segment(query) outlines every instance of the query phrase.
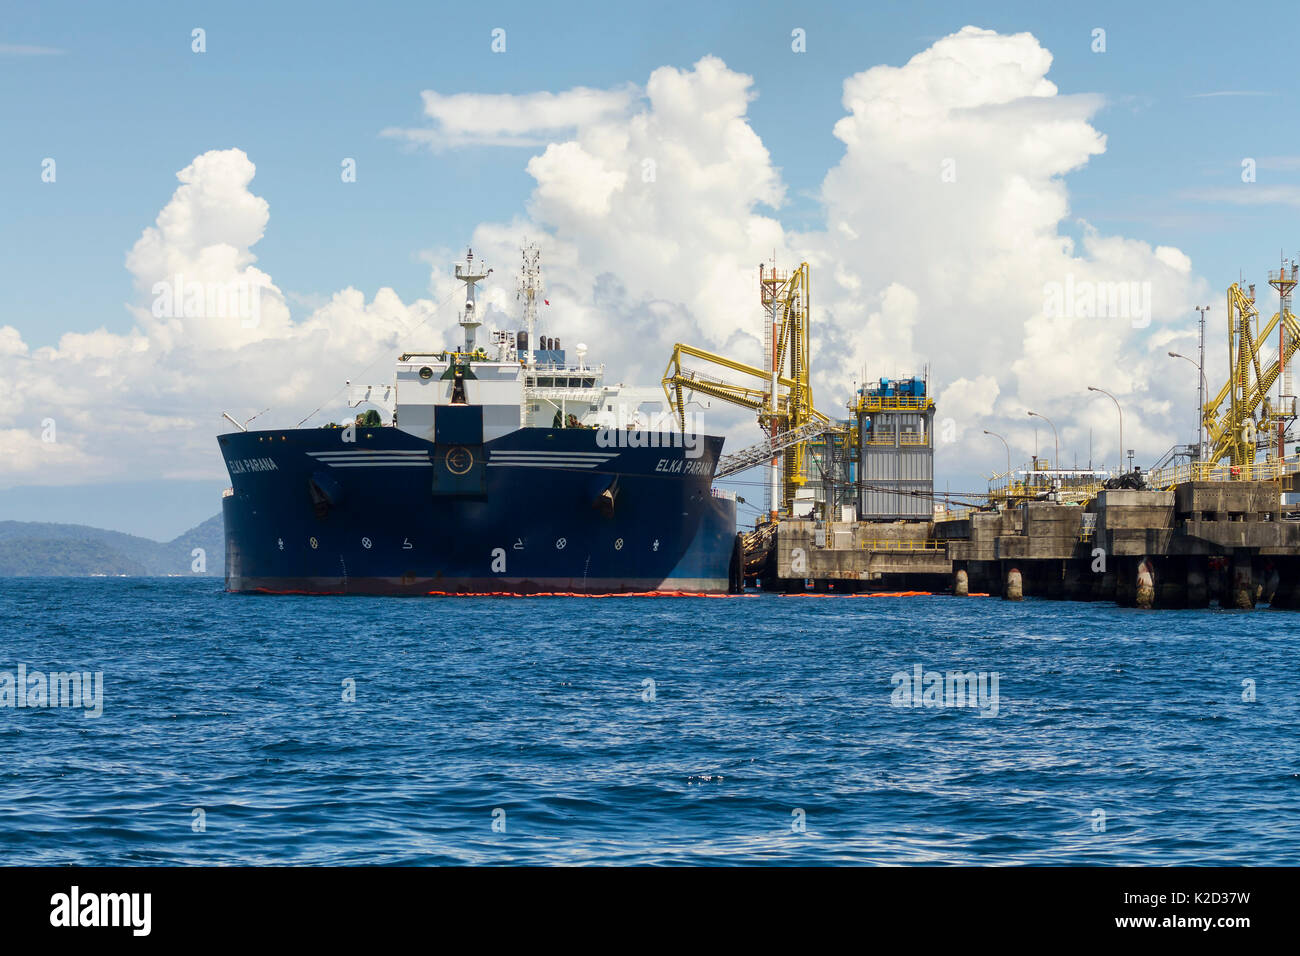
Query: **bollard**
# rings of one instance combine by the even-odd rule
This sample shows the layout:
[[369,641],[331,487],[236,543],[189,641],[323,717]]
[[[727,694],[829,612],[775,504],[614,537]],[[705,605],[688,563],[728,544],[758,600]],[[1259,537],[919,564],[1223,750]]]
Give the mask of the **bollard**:
[[969,596],[969,580],[967,570],[957,570],[954,577],[954,596]]
[[1137,579],[1136,604],[1137,608],[1149,609],[1153,607],[1155,598],[1154,575],[1150,562],[1145,558],[1138,564]]
[[1018,568],[1013,567],[1008,570],[1006,578],[1005,599],[1009,601],[1023,601],[1023,592],[1022,575]]

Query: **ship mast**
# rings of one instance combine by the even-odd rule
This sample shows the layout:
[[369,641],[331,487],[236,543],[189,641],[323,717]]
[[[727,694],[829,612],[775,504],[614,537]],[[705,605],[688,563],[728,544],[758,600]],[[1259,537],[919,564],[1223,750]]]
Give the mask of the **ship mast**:
[[478,320],[475,301],[476,283],[484,279],[493,271],[489,268],[484,270],[482,262],[475,266],[472,248],[467,251],[466,263],[455,265],[455,276],[466,284],[466,299],[465,308],[460,317],[459,323],[464,331],[464,347],[466,352],[472,354],[476,348],[476,331],[482,323]]
[[518,279],[518,290],[517,297],[523,301],[524,319],[527,337],[527,347],[520,356],[525,368],[532,372],[535,368],[535,331],[537,300],[542,297],[544,288],[540,263],[540,252],[535,243],[526,243],[522,249],[522,263]]

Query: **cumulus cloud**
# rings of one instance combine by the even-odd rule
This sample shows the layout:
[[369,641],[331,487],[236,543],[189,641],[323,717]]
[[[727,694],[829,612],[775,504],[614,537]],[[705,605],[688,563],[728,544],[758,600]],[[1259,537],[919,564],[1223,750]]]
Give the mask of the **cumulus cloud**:
[[[256,167],[240,149],[207,151],[178,174],[181,185],[126,257],[138,296],[126,306],[137,322],[130,332],[66,333],[52,346],[31,350],[12,327],[0,328],[0,484],[81,482],[127,477],[217,477],[223,472],[214,439],[223,409],[242,419],[269,408],[258,424],[291,425],[334,395],[329,411],[341,412],[337,388],[375,359],[390,361],[406,335],[423,324],[429,340],[440,340],[445,322],[436,322],[433,300],[404,303],[391,289],[381,289],[369,303],[355,288],[343,289],[299,323],[292,320],[279,289],[257,266],[252,247],[262,238],[270,215],[266,201],[249,191]],[[241,286],[254,288],[261,301],[259,314],[212,311],[206,293]],[[160,298],[175,291],[177,308],[159,308]],[[53,421],[52,435],[41,423]]]
[[[786,268],[806,258],[813,268],[815,394],[823,411],[841,415],[856,383],[928,370],[960,446],[943,450],[957,468],[1001,456],[982,434],[984,426],[1008,434],[1018,461],[1033,452],[1034,430],[1027,408],[1052,416],[1062,427],[1063,453],[1086,461],[1090,430],[1098,460],[1118,460],[1112,408],[1097,404],[1088,384],[1107,388],[1127,403],[1129,442],[1156,454],[1174,440],[1167,357],[1151,338],[1172,324],[1189,327],[1190,308],[1208,292],[1182,251],[1099,231],[1071,216],[1066,176],[1106,149],[1106,138],[1092,123],[1104,103],[1098,95],[1062,94],[1048,77],[1052,55],[1030,34],[1005,35],[969,27],[939,40],[900,67],[877,66],[846,79],[843,92],[844,117],[833,126],[845,154],[821,184],[824,225],[808,232],[785,231],[777,219],[785,188],[748,116],[753,80],[709,56],[687,69],[665,67],[650,75],[642,108],[585,123],[528,162],[536,183],[524,221],[482,225],[474,241],[507,256],[523,230],[542,235],[564,329],[601,342],[606,357],[641,380],[656,381],[674,341],[688,341],[758,363],[762,320],[757,300],[756,265],[773,257]],[[1069,307],[1053,309],[1051,289],[1070,290]],[[1123,308],[1106,308],[1120,288],[1126,296]],[[743,442],[758,437],[751,427],[732,434]]]
[[[941,469],[1004,469],[1004,452],[982,429],[1005,433],[1017,461],[1029,457],[1035,438],[1027,408],[1051,416],[1061,430],[1063,453],[1083,457],[1091,433],[1099,461],[1118,458],[1114,407],[1085,386],[1107,387],[1125,403],[1125,441],[1149,455],[1161,453],[1187,421],[1181,380],[1169,373],[1168,344],[1191,333],[1190,308],[1209,291],[1181,250],[1105,233],[1072,218],[1066,177],[1107,148],[1095,122],[1102,98],[1060,91],[1049,78],[1051,55],[1033,36],[967,28],[935,42],[901,66],[875,66],[844,80],[842,117],[832,129],[844,152],[820,186],[824,223],[804,232],[785,230],[778,219],[786,187],[749,115],[754,80],[709,55],[689,67],[656,68],[642,87],[525,94],[424,93],[427,128],[385,132],[438,149],[490,144],[533,147],[525,167],[536,183],[522,211],[511,221],[481,223],[471,238],[476,253],[498,268],[482,299],[506,327],[518,310],[508,273],[525,235],[541,243],[549,284],[544,333],[592,345],[590,359],[608,364],[610,380],[656,384],[675,341],[689,342],[761,364],[762,322],[755,279],[759,262],[813,265],[814,387],[820,408],[836,415],[862,380],[928,370],[955,443],[941,449]],[[186,472],[211,467],[214,416],[223,408],[309,407],[374,357],[380,379],[403,337],[454,291],[449,254],[432,255],[431,299],[405,304],[389,289],[370,300],[347,288],[297,323],[252,250],[268,226],[268,206],[251,191],[253,165],[238,149],[207,153],[181,172],[178,192],[127,257],[137,290],[132,333],[67,335],[53,348],[30,351],[12,329],[0,329],[0,381],[12,381],[0,428],[55,406],[70,424],[60,433],[107,468]],[[163,314],[150,307],[155,286],[175,275],[258,284],[264,296],[262,320],[254,326]],[[745,444],[759,438],[746,414],[714,404],[708,424]],[[1088,309],[1086,291],[1103,304],[1120,288],[1134,292],[1121,315]]]
[[[1101,235],[1087,224],[1071,221],[1066,176],[1106,149],[1105,138],[1091,123],[1103,101],[1091,95],[1062,95],[1047,77],[1052,56],[1030,34],[1002,35],[968,26],[897,67],[878,66],[845,80],[843,104],[848,114],[834,126],[846,153],[821,186],[828,228],[789,239],[792,246],[810,250],[823,317],[844,343],[863,343],[819,355],[817,367],[823,381],[846,383],[928,363],[943,403],[939,415],[955,420],[963,457],[998,458],[982,427],[1006,432],[1020,458],[1033,448],[1033,426],[1024,414],[1031,406],[1061,424],[1063,450],[1086,449],[1089,425],[1095,426],[1097,450],[1116,458],[1112,428],[1097,428],[1115,409],[1094,408],[1087,385],[1105,387],[1130,402],[1131,434],[1153,444],[1169,441],[1169,421],[1148,385],[1166,370],[1148,348],[1149,331],[1169,322],[1185,323],[1193,301],[1206,290],[1181,251],[1122,237]],[[894,320],[885,309],[871,311],[872,296],[900,298],[903,289],[916,300]],[[1110,292],[1132,292],[1121,309],[1105,310]],[[1072,293],[1064,308],[1054,307],[1053,289]],[[1086,291],[1102,304],[1089,310],[1081,297]]]
[[[656,384],[675,341],[686,341],[732,352],[757,362],[761,345],[756,282],[758,264],[774,254],[787,263],[784,233],[774,211],[784,202],[784,186],[767,150],[747,119],[753,79],[730,70],[717,57],[705,57],[689,69],[662,66],[648,77],[641,106],[625,116],[608,116],[579,126],[573,138],[551,144],[528,161],[527,170],[536,182],[525,217],[514,223],[485,223],[476,230],[472,244],[497,262],[514,262],[520,237],[527,233],[540,240],[549,277],[551,306],[542,319],[555,322],[550,333],[594,344],[617,378]],[[501,307],[514,307],[504,296]]]

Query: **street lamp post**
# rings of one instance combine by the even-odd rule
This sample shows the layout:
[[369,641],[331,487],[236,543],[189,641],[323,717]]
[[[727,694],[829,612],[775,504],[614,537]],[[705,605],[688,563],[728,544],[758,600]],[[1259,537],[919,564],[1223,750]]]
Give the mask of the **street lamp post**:
[[1177,352],[1171,351],[1167,354],[1171,357],[1184,359],[1197,368],[1199,375],[1199,385],[1198,383],[1200,405],[1198,406],[1197,457],[1198,462],[1203,461],[1205,452],[1203,435],[1204,431],[1204,423],[1203,419],[1204,409],[1204,395],[1207,390],[1206,380],[1202,366],[1189,357]]
[[[1205,344],[1205,329],[1206,313],[1212,308],[1208,306],[1195,307],[1199,314],[1199,354],[1198,368],[1201,374],[1201,387],[1202,391],[1199,397],[1198,420],[1198,442],[1203,441],[1200,437],[1204,422],[1204,414],[1205,404],[1208,397],[1208,388],[1204,374]],[[1203,447],[1198,449],[1201,462],[1206,449]]]
[[1122,408],[1119,402],[1112,394],[1105,390],[1094,386],[1088,386],[1088,391],[1098,392],[1105,395],[1110,398],[1115,404],[1119,413],[1119,439],[1120,467],[1121,473],[1123,470],[1123,457],[1124,453],[1123,430],[1123,419]]
[[1007,461],[1008,496],[1010,495],[1011,479],[1011,460],[1010,456],[1009,445],[1004,437],[997,433],[985,429],[982,433],[1000,439],[1006,449]]
[[[1060,466],[1059,451],[1059,437],[1055,425],[1045,416],[1033,411],[1028,411],[1028,415],[1041,418],[1051,426],[1054,434],[1055,450],[1054,468],[1059,471]],[[1057,483],[1053,478],[1053,488]]]

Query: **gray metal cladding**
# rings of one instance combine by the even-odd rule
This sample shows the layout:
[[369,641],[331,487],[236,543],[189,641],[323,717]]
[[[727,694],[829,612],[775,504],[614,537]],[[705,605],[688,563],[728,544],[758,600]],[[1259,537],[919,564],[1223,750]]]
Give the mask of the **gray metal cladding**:
[[883,411],[871,415],[871,428],[861,428],[862,442],[860,449],[860,479],[863,485],[860,497],[860,518],[930,518],[933,506],[933,437],[932,432],[933,412]]

